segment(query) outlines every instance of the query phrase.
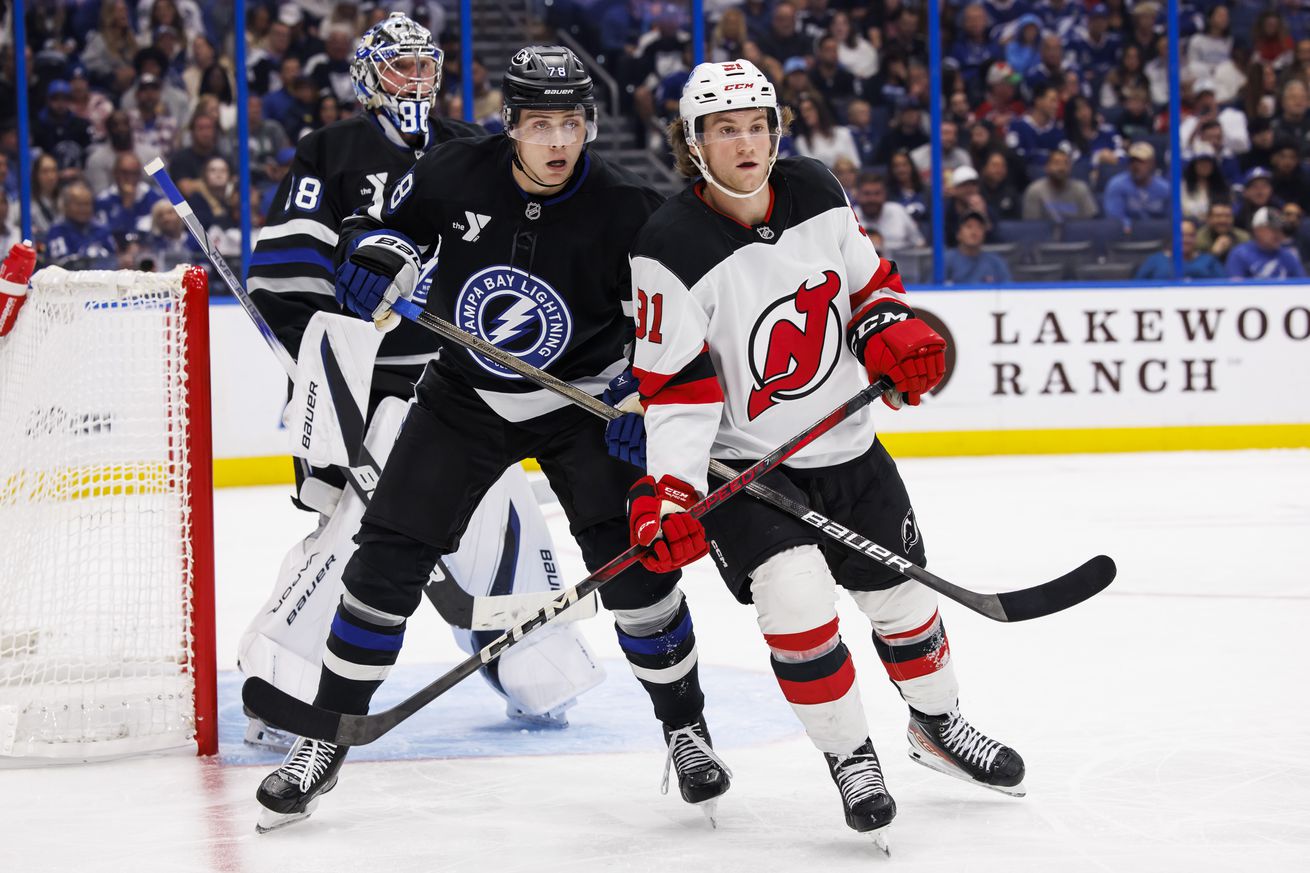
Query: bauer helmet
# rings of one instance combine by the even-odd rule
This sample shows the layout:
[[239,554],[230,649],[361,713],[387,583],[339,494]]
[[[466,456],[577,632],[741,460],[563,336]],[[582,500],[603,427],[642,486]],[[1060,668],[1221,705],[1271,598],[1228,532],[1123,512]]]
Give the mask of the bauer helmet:
[[360,104],[366,109],[379,111],[403,134],[427,134],[430,114],[440,87],[443,53],[436,45],[430,32],[400,12],[392,12],[389,17],[370,28],[360,39],[351,66],[351,78]]
[[[699,147],[704,141],[704,118],[715,113],[756,108],[765,109],[771,142],[769,172],[777,158],[781,125],[776,90],[763,73],[752,63],[743,59],[728,62],[703,63],[694,68],[684,87],[679,105],[683,134],[690,151],[690,157],[705,179],[727,195],[741,199],[752,197],[768,184],[768,175],[756,190],[746,194],[732,191],[713,178]],[[735,134],[731,138],[750,135],[743,132]]]
[[526,108],[552,110],[581,110],[584,117],[584,143],[593,141],[597,136],[596,107],[592,79],[579,59],[570,49],[560,46],[528,46],[518,51],[512,58],[501,85],[503,100],[503,120],[506,133],[513,139],[550,145],[563,145],[568,132],[555,129],[530,130],[518,128],[519,114]]

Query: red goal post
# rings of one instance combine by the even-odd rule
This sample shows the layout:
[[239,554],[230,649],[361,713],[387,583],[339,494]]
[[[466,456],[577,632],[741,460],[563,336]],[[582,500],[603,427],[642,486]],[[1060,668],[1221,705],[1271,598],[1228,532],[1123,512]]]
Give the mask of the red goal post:
[[36,273],[13,330],[0,341],[0,764],[23,759],[85,760],[194,745],[202,756],[217,753],[211,426],[207,279],[204,269],[179,267],[168,273],[65,270],[52,266]]

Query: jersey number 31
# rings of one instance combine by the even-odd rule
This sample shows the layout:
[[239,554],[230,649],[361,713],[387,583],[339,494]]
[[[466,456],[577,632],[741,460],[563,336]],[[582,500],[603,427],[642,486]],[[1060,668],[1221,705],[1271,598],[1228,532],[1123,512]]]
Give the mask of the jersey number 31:
[[638,289],[637,296],[637,319],[635,334],[638,339],[643,339],[656,344],[662,343],[663,338],[661,333],[663,302],[663,296],[660,292],[649,296],[644,290]]

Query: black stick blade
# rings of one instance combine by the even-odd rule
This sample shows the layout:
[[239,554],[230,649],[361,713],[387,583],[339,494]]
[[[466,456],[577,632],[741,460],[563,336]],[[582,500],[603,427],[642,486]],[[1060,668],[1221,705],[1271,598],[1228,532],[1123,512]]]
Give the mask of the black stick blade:
[[247,679],[242,686],[242,700],[247,708],[269,724],[298,736],[339,743],[338,736],[342,716],[338,713],[326,710],[300,700],[280,690],[261,678],[253,677]]
[[1063,576],[1032,588],[996,595],[1005,612],[1007,621],[1016,622],[1046,616],[1072,607],[1090,598],[1109,586],[1116,576],[1116,565],[1112,559],[1104,555],[1098,555]]

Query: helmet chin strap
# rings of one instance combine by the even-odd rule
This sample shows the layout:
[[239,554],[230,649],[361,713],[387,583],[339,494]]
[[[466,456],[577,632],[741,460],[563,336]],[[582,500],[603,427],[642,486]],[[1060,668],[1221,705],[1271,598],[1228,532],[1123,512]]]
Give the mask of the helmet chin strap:
[[699,154],[699,149],[691,138],[687,138],[687,142],[691,159],[701,173],[705,180],[727,196],[737,199],[745,200],[754,197],[766,188],[773,167],[777,158],[777,149],[772,149],[767,170],[762,182],[755,189],[748,193],[742,193],[732,189],[715,179],[708,167],[708,162]]
[[561,188],[571,180],[567,178],[560,183],[550,184],[540,180],[531,172],[527,168],[520,158],[518,151],[517,142],[511,136],[512,148],[512,159],[513,165],[517,168],[535,184],[541,187],[549,189]]

